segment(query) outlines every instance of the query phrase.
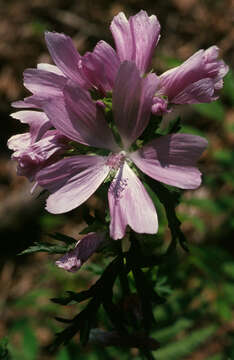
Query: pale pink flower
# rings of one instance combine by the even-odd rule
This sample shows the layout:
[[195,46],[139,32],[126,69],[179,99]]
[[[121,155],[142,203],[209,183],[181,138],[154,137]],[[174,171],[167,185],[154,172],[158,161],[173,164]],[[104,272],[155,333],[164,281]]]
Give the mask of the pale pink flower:
[[42,107],[55,129],[71,140],[90,146],[107,149],[111,152],[108,156],[94,155],[79,155],[65,158],[37,172],[36,179],[41,186],[49,190],[51,194],[47,201],[47,210],[53,213],[63,213],[79,206],[91,196],[108,176],[114,176],[108,192],[108,198],[111,218],[110,227],[110,234],[113,239],[119,239],[124,236],[127,224],[136,232],[153,234],[157,232],[157,215],[152,201],[146,190],[134,171],[134,164],[142,171],[156,180],[185,189],[195,189],[201,184],[201,175],[195,164],[197,160],[207,145],[207,141],[201,137],[188,134],[173,134],[158,138],[136,151],[131,152],[130,147],[142,133],[148,124],[150,118],[152,99],[158,84],[158,79],[154,74],[150,74],[143,79],[134,62],[125,61],[121,65],[117,75],[113,91],[113,110],[114,120],[123,144],[121,148],[116,144],[110,128],[105,120],[104,112],[101,106],[95,104],[88,93],[74,82],[69,81],[63,91],[63,96],[53,96],[42,101]]
[[[155,15],[148,16],[147,11],[141,11],[128,19],[122,11],[112,19],[110,28],[115,42],[116,50],[104,41],[98,42],[93,52],[87,52],[83,57],[78,53],[70,37],[63,34],[52,32],[45,32],[45,38],[48,49],[55,65],[43,64],[38,64],[37,69],[27,69],[24,73],[24,86],[34,94],[22,101],[13,103],[15,107],[40,107],[40,102],[42,98],[60,95],[67,81],[71,80],[79,87],[98,90],[101,96],[106,96],[107,92],[112,91],[120,65],[125,60],[134,61],[141,75],[149,72],[155,48],[160,38],[160,25]],[[229,69],[222,60],[218,60],[218,49],[215,45],[206,50],[200,50],[191,57],[180,66],[167,71],[161,75],[152,109],[153,114],[161,115],[168,110],[166,105],[191,103],[210,102],[218,98],[218,92],[223,86],[223,78]]]
[[17,161],[18,164],[17,169],[17,175],[26,176],[30,181],[34,181],[37,172],[45,166],[47,166],[55,161],[58,161],[68,148],[68,139],[56,130],[48,130],[52,126],[48,118],[43,112],[31,111],[20,111],[15,113],[11,114],[12,117],[19,120],[23,123],[27,123],[30,127],[30,132],[12,136],[8,141],[8,145],[9,149],[13,150],[12,159]]
[[228,67],[222,60],[218,60],[219,49],[215,45],[205,50],[200,50],[179,66],[171,69],[159,76],[159,86],[157,92],[157,96],[161,95],[167,97],[168,103],[179,104],[207,103],[218,99],[218,92],[223,86],[223,78],[228,71]]

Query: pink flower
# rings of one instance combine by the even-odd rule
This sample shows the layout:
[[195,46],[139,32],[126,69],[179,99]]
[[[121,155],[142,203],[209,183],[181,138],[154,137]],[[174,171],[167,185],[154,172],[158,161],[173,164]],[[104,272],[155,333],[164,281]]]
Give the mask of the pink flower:
[[45,114],[41,112],[31,111],[18,111],[10,116],[30,125],[30,132],[13,136],[8,141],[8,148],[15,151],[12,156],[12,159],[17,161],[18,163],[17,171],[18,175],[25,176],[31,181],[35,180],[36,173],[45,166],[47,166],[60,158],[63,153],[68,149],[68,140],[65,136],[60,134],[57,130],[49,130],[51,123]]
[[219,50],[215,45],[206,50],[200,50],[179,66],[169,70],[159,76],[159,86],[157,92],[157,96],[162,95],[167,97],[169,103],[178,104],[184,104],[205,103],[213,101],[218,98],[218,92],[223,86],[223,78],[228,71],[228,67],[222,60],[218,60],[218,54]]
[[86,262],[91,255],[98,249],[100,245],[105,239],[105,234],[103,233],[89,233],[80,240],[77,243],[74,249],[70,251],[64,255],[56,261],[56,265],[60,268],[62,268],[70,272],[74,272],[80,269],[84,262]]
[[125,61],[120,66],[113,89],[113,112],[115,124],[120,135],[122,144],[121,148],[116,144],[110,128],[105,120],[104,112],[101,106],[96,106],[87,92],[75,83],[70,81],[65,85],[62,96],[57,96],[46,99],[42,102],[42,107],[55,129],[71,140],[90,146],[110,150],[109,155],[79,155],[65,158],[44,168],[37,173],[36,179],[41,186],[49,190],[51,194],[47,201],[47,210],[53,213],[61,213],[69,211],[79,206],[90,197],[108,176],[113,178],[108,193],[108,198],[111,218],[110,227],[110,234],[113,239],[119,239],[124,236],[127,224],[136,232],[153,234],[157,232],[157,214],[151,199],[135,172],[134,164],[142,171],[156,180],[185,189],[195,189],[201,184],[201,175],[195,164],[197,160],[207,145],[207,141],[201,137],[187,134],[172,134],[154,140],[147,145],[136,151],[132,152],[130,148],[147,126],[150,118],[152,99],[158,85],[158,80],[154,73],[142,78],[134,62]]

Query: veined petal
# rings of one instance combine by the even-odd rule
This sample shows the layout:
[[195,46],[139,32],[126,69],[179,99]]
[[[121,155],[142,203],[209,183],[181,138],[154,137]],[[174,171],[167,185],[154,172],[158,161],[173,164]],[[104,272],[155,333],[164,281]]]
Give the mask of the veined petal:
[[70,79],[76,82],[81,86],[87,86],[87,82],[82,72],[82,68],[80,67],[80,63],[82,58],[74,46],[72,39],[68,36],[54,32],[45,32],[45,38],[49,52],[54,62],[63,73]]
[[31,136],[29,132],[26,133],[14,135],[8,139],[7,145],[10,150],[18,151],[25,150],[31,143]]
[[210,78],[205,78],[193,83],[189,85],[179,93],[173,98],[173,103],[176,104],[188,104],[203,103],[207,103],[211,101],[216,100],[217,98],[214,94],[214,80]]
[[121,239],[125,234],[126,226],[129,225],[135,232],[153,234],[157,232],[158,224],[156,211],[152,201],[143,185],[138,178],[130,168],[126,162],[125,162],[119,170],[111,184],[108,193],[108,198],[111,218],[110,229],[110,234],[113,239]]
[[121,62],[125,60],[134,60],[133,57],[134,51],[134,47],[130,25],[124,13],[122,12],[121,12],[113,18],[110,28],[112,35],[114,39],[117,52]]
[[62,268],[70,272],[74,272],[80,269],[84,262],[86,262],[91,255],[98,249],[100,245],[105,239],[105,233],[98,232],[96,233],[93,232],[88,234],[78,241],[75,248],[64,255],[56,261],[56,265],[60,268]]
[[139,169],[146,174],[158,181],[184,189],[194,189],[200,186],[201,180],[201,172],[194,166],[207,145],[207,140],[201,137],[189,134],[184,134],[176,133],[178,134],[166,135],[154,140],[136,152],[130,154],[131,158]]
[[158,80],[155,74],[150,74],[145,78],[141,78],[139,71],[134,63],[126,61],[121,64],[116,80],[113,92],[113,103],[114,119],[122,139],[123,144],[126,149],[140,136],[148,124],[151,112],[152,100],[158,84]]
[[72,140],[79,142],[86,145],[90,145],[89,144],[86,139],[83,138],[79,131],[79,125],[76,124],[76,118],[75,113],[72,117],[71,110],[69,114],[68,113],[65,102],[64,97],[60,96],[61,97],[54,97],[46,99],[40,103],[43,110],[46,114],[53,126],[63,134]]
[[77,87],[73,82],[69,81],[66,87],[65,85],[64,92],[65,101],[67,112],[70,117],[71,122],[79,134],[82,139],[82,143],[85,143],[89,145],[102,148],[109,149],[113,151],[118,151],[119,149],[113,137],[113,135],[105,119],[104,114],[102,108],[94,103],[91,98],[90,94],[82,89]]
[[44,133],[52,127],[52,125],[45,113],[37,111],[23,110],[25,111],[19,111],[11,114],[11,117],[21,121],[23,123],[27,123],[30,127],[30,131],[32,142],[36,142],[37,141],[42,137]]
[[37,69],[28,69],[24,71],[24,86],[34,94],[38,95],[41,97],[55,96],[61,94],[62,91],[66,83],[67,79],[63,75],[59,75],[53,72]]
[[147,12],[142,10],[134,16],[130,17],[128,21],[124,13],[120,12],[113,20],[110,27],[112,34],[114,38],[117,51],[117,53],[121,61],[128,60],[134,61],[139,69],[141,74],[146,72],[149,68],[152,58],[154,49],[157,44],[159,39],[160,25],[155,15],[148,16]]
[[[167,96],[170,102],[182,103],[182,100],[193,104],[196,97],[196,85],[197,87],[197,91],[200,95],[198,97],[204,102],[209,102],[214,100],[213,94],[216,98],[215,92],[221,88],[223,84],[223,78],[228,70],[228,66],[222,61],[217,59],[219,50],[215,45],[205,50],[199,50],[192,56],[179,66],[169,70],[164,73],[159,77],[160,81],[158,93]],[[187,98],[190,92],[191,99]],[[208,85],[207,79],[211,80]],[[210,84],[210,89],[206,88]],[[200,81],[204,79],[204,82]],[[201,96],[202,92],[203,92],[203,96]]]
[[39,96],[35,95],[34,95],[27,97],[22,100],[15,101],[11,103],[11,106],[17,108],[31,108],[36,109],[40,108],[41,100],[42,100]]
[[160,25],[155,15],[148,16],[146,11],[142,10],[134,16],[130,17],[129,21],[134,45],[135,49],[135,58],[134,60],[137,66],[141,73],[144,73],[148,71],[152,60],[154,50],[160,38]]
[[[48,117],[54,127],[70,139],[85,145],[110,149],[114,151],[116,147],[111,131],[103,118],[102,109],[98,106],[95,105],[91,98],[89,93],[80,88],[79,89],[75,86],[69,89],[67,88],[64,94],[64,96],[48,98],[41,102],[41,107]],[[71,91],[72,96],[69,95]]]
[[96,46],[93,52],[89,52],[85,54],[82,60],[82,64],[85,74],[90,82],[102,92],[104,93],[112,90],[114,85],[114,81],[116,77],[120,63],[118,56],[114,50],[109,44],[104,41],[100,41]]
[[8,140],[8,147],[16,151],[12,155],[12,159],[16,160],[18,164],[17,169],[18,175],[25,176],[32,182],[35,178],[36,174],[44,167],[58,160],[64,152],[68,148],[67,143],[67,139],[55,130],[49,130],[43,137],[43,138],[36,142],[33,142],[30,133],[22,134],[14,136]]
[[54,73],[58,75],[64,76],[63,72],[56,66],[51,64],[45,63],[40,63],[38,64],[37,65],[37,69],[46,71]]
[[109,168],[106,164],[106,157],[96,156],[80,155],[82,156],[75,156],[61,160],[52,165],[45,168],[38,173],[36,179],[39,185],[48,190],[53,194],[48,197],[46,209],[50,212],[56,214],[67,212],[77,207],[87,200],[97,189],[102,183],[109,172]]

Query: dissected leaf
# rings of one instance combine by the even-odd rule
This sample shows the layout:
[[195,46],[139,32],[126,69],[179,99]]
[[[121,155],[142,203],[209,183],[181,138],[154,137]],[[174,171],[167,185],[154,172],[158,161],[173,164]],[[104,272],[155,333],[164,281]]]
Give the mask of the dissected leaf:
[[18,255],[22,255],[34,253],[39,252],[46,252],[50,254],[62,254],[67,252],[68,250],[69,252],[69,246],[53,245],[52,244],[45,242],[42,243],[36,242],[34,244],[25,250],[18,254]]

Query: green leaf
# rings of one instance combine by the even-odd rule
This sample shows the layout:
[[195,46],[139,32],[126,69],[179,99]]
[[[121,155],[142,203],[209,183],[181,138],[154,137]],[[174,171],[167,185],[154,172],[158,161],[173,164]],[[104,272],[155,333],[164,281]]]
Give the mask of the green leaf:
[[35,242],[33,246],[31,246],[25,250],[18,254],[18,255],[22,255],[34,253],[39,252],[46,252],[50,254],[63,254],[70,250],[68,246],[54,245],[51,244],[46,242],[41,243],[37,242]]
[[212,119],[212,120],[221,121],[224,119],[225,114],[225,110],[220,100],[209,103],[197,104],[192,105],[193,107],[197,112],[205,117]]
[[56,298],[52,298],[51,301],[58,304],[63,305],[67,305],[73,303],[78,303],[88,299],[89,298],[93,295],[91,291],[87,290],[88,291],[84,291],[77,293],[70,291],[66,291],[66,295],[62,297]]

